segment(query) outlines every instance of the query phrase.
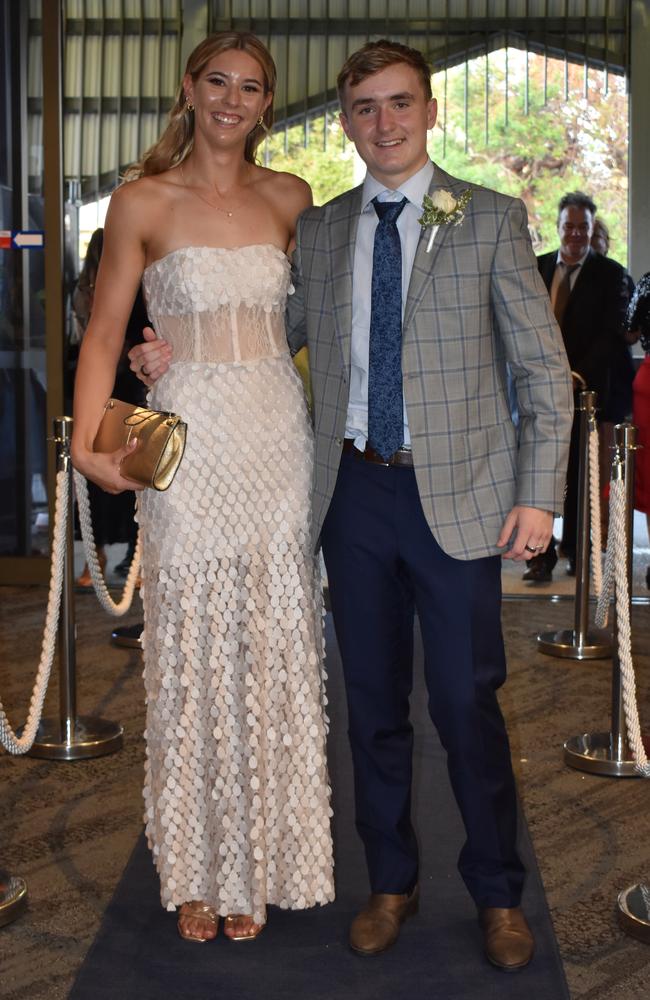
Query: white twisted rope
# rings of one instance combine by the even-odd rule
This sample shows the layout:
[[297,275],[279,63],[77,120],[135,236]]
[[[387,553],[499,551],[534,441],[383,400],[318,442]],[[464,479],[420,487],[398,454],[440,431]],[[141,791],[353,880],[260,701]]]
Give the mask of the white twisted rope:
[[21,738],[16,737],[0,701],[0,741],[9,754],[19,755],[27,753],[33,745],[41,719],[44,700],[49,681],[55,648],[63,585],[64,563],[69,502],[69,480],[67,471],[59,470],[56,477],[55,512],[48,603],[39,665],[30,703],[27,721]]
[[74,473],[74,481],[78,504],[80,525],[85,554],[97,598],[105,611],[116,617],[120,617],[127,613],[131,606],[140,567],[141,547],[139,533],[134,555],[124,587],[121,599],[117,603],[113,601],[107,588],[97,555],[94,537],[87,485],[85,478],[75,468]]
[[610,603],[614,594],[615,584],[615,577],[614,562],[617,545],[614,540],[616,534],[622,537],[624,545],[626,541],[625,523],[620,521],[615,515],[615,508],[620,501],[621,491],[617,486],[621,485],[624,481],[612,478],[610,485],[609,510],[609,523],[608,542],[601,590],[599,594],[595,615],[595,624],[599,627],[604,627],[608,625]]
[[602,560],[601,549],[602,543],[601,526],[600,491],[599,458],[599,439],[597,426],[595,420],[591,420],[589,427],[589,482],[590,504],[591,538],[591,569],[594,595],[599,596],[602,590],[603,580]]
[[635,768],[642,776],[650,777],[650,767],[642,740],[636,693],[635,676],[631,650],[631,632],[629,612],[629,599],[627,573],[627,532],[625,482],[621,479],[612,479],[610,486],[610,510],[609,533],[603,588],[599,597],[596,613],[596,623],[600,628],[607,624],[609,602],[614,591],[616,603],[618,647],[621,674],[623,703],[629,744],[635,760]]

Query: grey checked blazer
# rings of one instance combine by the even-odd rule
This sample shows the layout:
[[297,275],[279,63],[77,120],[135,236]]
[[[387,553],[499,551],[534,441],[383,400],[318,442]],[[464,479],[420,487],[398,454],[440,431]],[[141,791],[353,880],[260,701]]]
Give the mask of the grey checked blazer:
[[[571,380],[566,355],[529,239],[526,211],[523,202],[456,179],[436,167],[430,191],[441,186],[458,195],[469,186],[473,195],[461,226],[440,226],[430,253],[426,253],[429,232],[422,232],[416,252],[404,314],[402,360],[404,390],[417,482],[424,512],[436,540],[450,556],[467,559],[497,554],[496,542],[506,516],[515,503],[555,511],[562,511],[573,406]],[[353,254],[361,201],[361,186],[318,208],[309,209],[299,218],[293,266],[294,293],[287,304],[288,339],[293,352],[308,344],[312,386],[315,447],[313,518],[314,544],[318,539],[336,482],[345,430],[349,390],[351,338]],[[513,425],[508,399],[507,364],[514,380],[519,410],[519,427]]]

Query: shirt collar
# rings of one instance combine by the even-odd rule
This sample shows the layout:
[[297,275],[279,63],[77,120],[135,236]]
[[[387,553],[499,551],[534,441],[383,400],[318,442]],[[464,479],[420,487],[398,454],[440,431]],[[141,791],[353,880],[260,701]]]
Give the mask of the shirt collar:
[[434,164],[428,159],[424,166],[400,185],[399,190],[388,189],[373,177],[371,173],[367,172],[363,183],[362,196],[362,211],[369,210],[371,201],[379,195],[381,200],[399,201],[405,196],[411,204],[421,210],[424,196],[428,193],[434,171]]
[[588,248],[580,261],[573,265],[568,265],[563,261],[560,250],[558,250],[556,261],[556,266],[563,265],[566,267],[572,266],[570,267],[578,268],[582,266],[586,261],[589,254],[589,248]]

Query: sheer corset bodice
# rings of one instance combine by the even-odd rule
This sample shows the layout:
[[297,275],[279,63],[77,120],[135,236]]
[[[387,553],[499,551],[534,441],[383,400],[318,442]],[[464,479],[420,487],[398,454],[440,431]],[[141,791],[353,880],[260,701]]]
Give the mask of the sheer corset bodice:
[[288,350],[284,324],[284,305],[287,295],[292,292],[289,261],[284,253],[271,243],[233,248],[203,247],[189,246],[176,249],[145,268],[143,283],[148,312],[157,333],[173,347],[173,362],[248,362],[286,354]]

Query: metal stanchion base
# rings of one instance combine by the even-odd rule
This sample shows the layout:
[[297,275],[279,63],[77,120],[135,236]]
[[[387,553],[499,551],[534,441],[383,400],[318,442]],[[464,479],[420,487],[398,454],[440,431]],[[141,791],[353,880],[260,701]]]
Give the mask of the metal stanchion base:
[[134,625],[118,627],[111,632],[111,640],[114,645],[121,647],[142,649],[141,637],[143,629],[143,624],[139,623]]
[[120,725],[104,719],[95,717],[80,716],[76,718],[73,737],[69,741],[62,736],[59,719],[43,719],[37,732],[36,739],[29,753],[32,757],[70,761],[107,755],[120,749],[122,745],[123,729]]
[[583,637],[583,642],[579,642],[579,635],[573,628],[559,631],[539,634],[537,638],[539,651],[547,655],[578,660],[609,658],[612,654],[612,642],[611,635],[606,630],[596,629],[588,631]]
[[[641,776],[635,768],[635,763],[631,753],[629,757],[619,758],[613,746],[612,733],[586,733],[567,740],[564,745],[564,762],[575,769],[602,775],[621,777],[637,777]],[[644,736],[643,741],[646,748],[650,753],[650,739]]]
[[0,927],[10,923],[17,918],[26,907],[27,899],[27,887],[25,882],[22,878],[9,876],[7,872],[0,869]]
[[635,884],[627,888],[620,893],[617,901],[619,926],[629,935],[645,943],[650,943],[650,913],[643,895],[641,884]]

